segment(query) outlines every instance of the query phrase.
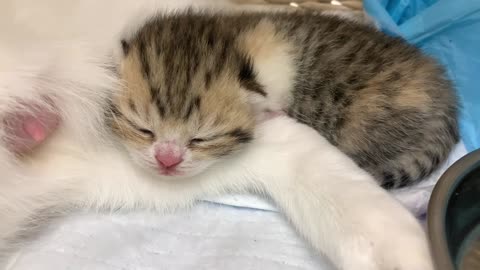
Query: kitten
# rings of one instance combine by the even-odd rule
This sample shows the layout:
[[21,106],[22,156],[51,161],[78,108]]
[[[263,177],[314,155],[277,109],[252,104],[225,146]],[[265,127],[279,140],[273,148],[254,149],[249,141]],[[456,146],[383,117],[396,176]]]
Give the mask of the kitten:
[[282,112],[312,127],[369,173],[385,188],[397,188],[411,185],[430,175],[446,158],[459,139],[457,119],[458,104],[454,90],[443,70],[436,62],[402,40],[387,36],[369,26],[329,16],[308,13],[249,13],[225,15],[210,13],[183,12],[174,15],[154,17],[135,33],[122,41],[122,53],[119,72],[125,84],[124,92],[113,100],[110,125],[137,163],[167,176],[189,176],[197,174],[223,157],[237,151],[254,138],[255,118],[265,112]]
[[[13,52],[1,50],[12,61],[1,61],[0,67],[0,116],[2,120],[13,111],[25,108],[25,104],[39,104],[49,107],[40,97],[46,96],[53,101],[62,120],[59,130],[32,155],[19,159],[11,153],[4,139],[11,136],[4,126],[0,126],[0,154],[2,174],[0,193],[0,212],[3,219],[0,225],[0,264],[5,263],[8,253],[52,214],[58,214],[72,206],[95,209],[131,209],[147,207],[162,211],[188,206],[205,196],[236,192],[251,192],[270,197],[302,236],[319,252],[326,255],[339,269],[353,270],[360,269],[433,269],[425,234],[412,215],[375,183],[373,178],[311,128],[285,117],[278,117],[253,126],[252,141],[235,154],[219,146],[216,153],[226,153],[225,157],[215,161],[219,164],[203,164],[209,168],[181,181],[172,181],[137,165],[111,135],[102,116],[110,96],[125,95],[116,87],[117,83],[108,67],[109,62],[98,49],[88,50],[76,41],[68,39],[60,44],[35,42],[35,47],[20,48],[17,43],[11,46]],[[235,132],[219,139],[227,146],[235,139],[237,143],[250,138]],[[131,130],[124,131],[137,137],[134,141],[149,140],[148,130],[141,134]],[[247,131],[252,123],[239,121]]]

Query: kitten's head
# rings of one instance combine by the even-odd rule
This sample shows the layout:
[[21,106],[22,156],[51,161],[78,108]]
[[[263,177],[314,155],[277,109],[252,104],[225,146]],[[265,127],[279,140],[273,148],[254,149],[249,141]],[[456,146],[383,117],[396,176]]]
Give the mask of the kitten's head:
[[250,102],[252,91],[256,91],[255,95],[262,95],[262,87],[256,82],[252,65],[248,59],[236,51],[232,42],[226,39],[215,44],[209,43],[208,38],[185,33],[180,40],[171,33],[158,33],[152,25],[148,25],[132,39],[128,41],[122,40],[123,54],[119,70],[120,75],[124,82],[122,94],[112,99],[110,127],[126,147],[135,162],[162,175],[175,176],[191,176],[200,172],[223,157],[235,152],[252,140],[255,121],[254,113]]

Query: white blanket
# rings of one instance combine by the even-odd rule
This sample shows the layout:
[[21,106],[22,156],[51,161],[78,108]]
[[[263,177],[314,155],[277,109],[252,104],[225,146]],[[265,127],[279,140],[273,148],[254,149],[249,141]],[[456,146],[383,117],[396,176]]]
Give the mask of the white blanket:
[[136,270],[170,269],[175,270],[191,269],[204,270],[220,269],[243,270],[251,269],[274,270],[313,269],[331,269],[325,267],[323,261],[307,249],[303,243],[277,213],[262,210],[242,209],[204,203],[187,212],[159,216],[153,213],[138,213],[105,215],[95,214],[79,215],[65,220],[20,254],[11,269],[20,270]]
[[[260,269],[265,270],[332,269],[326,260],[312,252],[268,202],[247,196],[227,196],[205,202],[191,210],[167,215],[159,215],[151,212],[131,213],[98,214],[86,213],[73,216],[55,224],[33,243],[20,252],[10,265],[10,270],[50,270],[54,269],[85,270],[143,270],[164,269],[181,270],[186,269],[209,270],[214,269],[237,270]],[[410,189],[397,192],[396,196],[415,213],[423,213],[434,183],[445,169],[465,153],[464,145],[459,145],[453,152],[447,162],[438,172],[418,186]]]

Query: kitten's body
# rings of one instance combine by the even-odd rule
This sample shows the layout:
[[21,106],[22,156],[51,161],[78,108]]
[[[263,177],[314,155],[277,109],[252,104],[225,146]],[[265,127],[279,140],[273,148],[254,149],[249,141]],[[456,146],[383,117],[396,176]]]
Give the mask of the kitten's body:
[[[0,167],[2,171],[0,194],[0,267],[19,240],[29,235],[48,215],[72,206],[88,208],[129,209],[148,206],[162,211],[188,206],[203,196],[235,191],[255,193],[271,197],[295,227],[312,245],[316,250],[328,256],[337,267],[347,270],[367,269],[371,270],[404,269],[433,270],[426,238],[418,223],[396,200],[376,185],[373,179],[311,128],[282,117],[268,121],[256,128],[254,139],[245,151],[230,156],[193,178],[186,178],[181,181],[168,181],[135,165],[121,146],[114,143],[101,117],[109,96],[116,94],[118,90],[108,67],[108,62],[98,50],[86,50],[75,41],[67,38],[60,43],[28,43],[36,46],[23,49],[13,45],[13,52],[0,50],[13,59],[9,62],[2,61],[0,67],[0,118],[29,102],[42,102],[42,95],[54,98],[63,121],[59,130],[33,155],[20,160],[10,153],[4,142],[6,131],[0,128]],[[27,51],[41,57],[22,57]]]
[[[396,188],[413,184],[431,174],[446,158],[458,139],[457,114],[457,101],[454,91],[443,70],[437,63],[400,39],[391,38],[368,26],[332,17],[309,13],[296,13],[223,15],[203,13],[182,13],[177,15],[159,16],[150,21],[123,44],[126,57],[122,64],[121,73],[127,84],[129,98],[119,101],[119,111],[125,116],[135,118],[137,123],[155,131],[151,123],[170,119],[175,122],[198,126],[199,131],[203,128],[198,122],[210,117],[221,122],[221,127],[209,124],[207,129],[241,130],[246,134],[253,132],[251,110],[247,105],[252,105],[255,115],[265,110],[284,111],[294,118],[312,127],[369,172],[386,188]],[[159,119],[144,121],[147,114],[161,114]],[[139,146],[150,141],[138,141],[138,135],[128,138]],[[133,111],[125,105],[128,101],[140,111]],[[229,143],[220,142],[234,148],[234,140]],[[194,106],[196,99],[201,106]],[[134,100],[141,95],[143,100]],[[149,108],[152,103],[157,109]],[[212,156],[224,154],[216,152]]]

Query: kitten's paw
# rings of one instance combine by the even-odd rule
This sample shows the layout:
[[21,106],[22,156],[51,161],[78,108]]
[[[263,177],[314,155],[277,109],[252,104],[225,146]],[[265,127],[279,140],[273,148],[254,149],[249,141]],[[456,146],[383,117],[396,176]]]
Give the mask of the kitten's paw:
[[345,270],[356,270],[360,269],[371,270],[433,270],[434,268],[425,232],[417,221],[405,211],[395,211],[388,213],[370,213],[365,216],[363,221],[357,224],[357,232],[360,236],[347,239],[348,244],[343,248],[343,252],[341,268]]
[[10,151],[20,154],[26,153],[44,141],[57,127],[60,121],[60,117],[56,111],[46,106],[35,104],[25,104],[23,108],[6,114],[3,119],[2,128],[4,131],[5,140]]

